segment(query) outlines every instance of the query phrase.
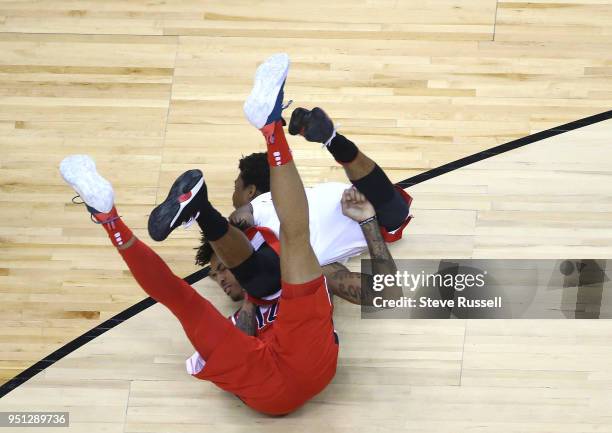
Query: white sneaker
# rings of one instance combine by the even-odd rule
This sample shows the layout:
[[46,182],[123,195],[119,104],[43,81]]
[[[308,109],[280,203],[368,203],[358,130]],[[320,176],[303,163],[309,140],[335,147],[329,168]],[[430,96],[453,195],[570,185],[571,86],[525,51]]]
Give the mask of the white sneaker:
[[114,204],[114,194],[112,186],[108,181],[98,174],[94,160],[89,155],[72,155],[63,159],[60,165],[60,171],[63,178],[80,196],[87,206],[100,213],[106,213],[110,212]]
[[246,118],[252,125],[259,129],[270,123],[280,120],[283,107],[282,105],[284,94],[283,88],[288,72],[290,62],[287,53],[279,53],[270,57],[258,67],[256,71],[253,89],[246,100],[243,107]]

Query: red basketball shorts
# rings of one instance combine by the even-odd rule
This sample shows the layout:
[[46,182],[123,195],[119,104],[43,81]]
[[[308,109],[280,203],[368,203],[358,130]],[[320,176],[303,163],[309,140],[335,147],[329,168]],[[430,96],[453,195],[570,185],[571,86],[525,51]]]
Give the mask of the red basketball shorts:
[[[282,415],[293,411],[324,389],[335,375],[338,353],[338,343],[333,326],[332,315],[333,310],[324,277],[299,285],[314,289],[309,295],[292,298],[280,297],[278,315],[273,325],[272,335],[264,340],[248,336],[236,328],[229,330],[224,339],[210,354],[204,367],[195,377],[213,382],[222,389],[238,396],[245,404],[258,411],[272,415]],[[289,285],[282,283],[284,289]]]

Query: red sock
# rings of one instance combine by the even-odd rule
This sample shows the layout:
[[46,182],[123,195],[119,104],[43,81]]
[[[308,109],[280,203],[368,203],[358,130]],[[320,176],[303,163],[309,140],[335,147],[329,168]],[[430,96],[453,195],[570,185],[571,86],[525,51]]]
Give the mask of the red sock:
[[292,155],[285,137],[282,123],[280,120],[264,126],[261,130],[266,140],[268,153],[267,151],[268,162],[271,167],[283,165],[292,161]]
[[99,222],[106,231],[113,245],[117,247],[123,245],[130,240],[133,236],[132,232],[125,224],[118,215],[115,207],[113,207],[109,213],[100,213],[94,214],[95,219]]

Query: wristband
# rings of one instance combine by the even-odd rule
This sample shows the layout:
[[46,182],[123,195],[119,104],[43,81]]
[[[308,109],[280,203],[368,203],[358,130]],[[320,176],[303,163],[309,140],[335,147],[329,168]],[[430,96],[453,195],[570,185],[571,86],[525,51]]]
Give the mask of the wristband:
[[362,221],[358,223],[361,227],[362,226],[371,222],[377,220],[377,216],[375,215]]

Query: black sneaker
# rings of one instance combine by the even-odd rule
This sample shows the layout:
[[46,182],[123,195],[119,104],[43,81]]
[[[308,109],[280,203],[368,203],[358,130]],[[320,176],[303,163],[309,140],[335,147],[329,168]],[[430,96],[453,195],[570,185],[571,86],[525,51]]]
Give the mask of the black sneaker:
[[316,142],[328,145],[331,140],[335,135],[335,130],[333,122],[321,108],[316,107],[311,110],[298,107],[293,112],[290,121],[288,130],[291,135],[301,135],[311,142]]
[[196,168],[185,172],[174,182],[166,199],[151,212],[148,222],[148,230],[151,238],[157,241],[163,241],[176,228],[182,225],[187,228],[196,221],[200,213],[201,206],[207,199],[207,189],[202,172]]

